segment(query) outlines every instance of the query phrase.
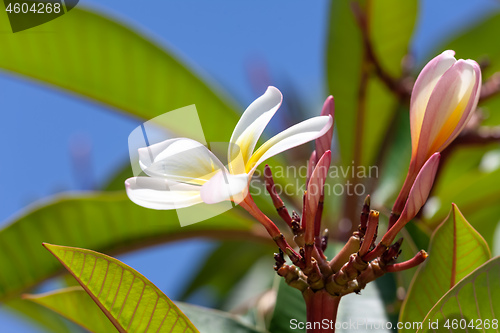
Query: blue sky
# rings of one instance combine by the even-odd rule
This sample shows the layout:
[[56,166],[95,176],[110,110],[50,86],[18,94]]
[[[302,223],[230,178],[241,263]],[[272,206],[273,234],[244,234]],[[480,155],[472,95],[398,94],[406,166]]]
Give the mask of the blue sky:
[[[81,0],[80,5],[96,8],[136,27],[157,41],[172,48],[205,76],[214,80],[245,106],[257,96],[249,81],[248,69],[251,64],[267,64],[271,75],[271,83],[277,85],[287,79],[311,105],[320,105],[325,94],[323,59],[324,43],[328,12],[328,1],[219,1],[177,0],[173,1]],[[81,178],[75,172],[69,153],[75,142],[85,142],[91,149],[91,177],[97,185],[101,184],[128,159],[127,136],[138,124],[134,121],[120,117],[98,106],[0,72],[0,92],[3,128],[0,132],[0,145],[3,155],[0,171],[6,176],[0,189],[0,226],[25,207],[45,197],[64,191],[82,189]],[[500,2],[493,0],[458,1],[446,0],[423,0],[417,28],[411,45],[420,61],[443,40],[452,33],[465,28],[472,22],[499,8]],[[178,293],[178,286],[169,285],[166,268],[156,267],[153,262],[181,249],[186,256],[211,248],[208,242],[197,240],[161,246],[120,257],[127,263],[148,277],[174,299]],[[39,332],[35,328],[12,316],[0,307],[0,330],[10,332]],[[181,271],[185,268],[182,257],[170,265],[169,271]]]

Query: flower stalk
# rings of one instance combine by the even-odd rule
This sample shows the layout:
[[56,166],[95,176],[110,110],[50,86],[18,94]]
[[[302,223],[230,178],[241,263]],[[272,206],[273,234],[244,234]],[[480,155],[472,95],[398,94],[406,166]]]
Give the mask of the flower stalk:
[[272,200],[273,204],[277,211],[280,217],[288,224],[291,229],[292,227],[292,218],[289,213],[283,201],[280,197],[276,190],[272,172],[269,166],[266,163],[264,170],[264,175],[266,188]]
[[428,255],[424,250],[421,250],[411,259],[407,261],[401,263],[397,263],[392,265],[388,265],[386,268],[387,273],[388,272],[397,272],[413,268],[424,262]]
[[279,229],[258,207],[255,203],[250,194],[244,200],[240,202],[240,206],[246,210],[265,227],[269,234],[281,250],[289,256],[293,263],[299,267],[303,267],[302,261],[302,257],[289,245],[284,236]]
[[307,317],[307,322],[311,325],[307,329],[307,333],[335,333],[335,325],[338,308],[341,297],[332,295],[324,290],[322,290],[315,292],[309,290],[303,294],[306,305]]

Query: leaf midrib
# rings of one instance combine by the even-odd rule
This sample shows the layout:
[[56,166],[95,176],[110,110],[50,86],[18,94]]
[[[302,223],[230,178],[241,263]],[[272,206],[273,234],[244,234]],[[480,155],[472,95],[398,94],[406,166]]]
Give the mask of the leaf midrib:
[[[59,262],[69,271],[87,293],[94,301],[120,333],[128,333],[111,314],[98,299],[83,282],[73,271],[70,267],[63,262],[63,260],[47,246],[46,247],[46,243],[41,244],[50,252],[54,255]],[[82,265],[83,270],[84,265]]]

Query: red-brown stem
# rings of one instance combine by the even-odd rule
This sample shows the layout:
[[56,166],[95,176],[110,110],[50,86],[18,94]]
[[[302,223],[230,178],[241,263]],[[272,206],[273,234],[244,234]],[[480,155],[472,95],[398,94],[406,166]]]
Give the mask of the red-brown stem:
[[396,272],[406,270],[417,266],[423,262],[425,261],[428,256],[428,254],[423,250],[421,250],[411,259],[407,261],[401,263],[397,263],[392,265],[387,265],[386,267],[386,271],[389,272]]
[[398,196],[393,206],[391,214],[389,219],[388,230],[396,223],[400,215],[403,210],[407,200],[409,193],[418,173],[420,169],[414,162],[413,158],[410,163],[409,170],[407,176]]
[[398,234],[410,220],[406,214],[400,216],[393,226],[389,228],[387,232],[385,233],[380,242],[382,244],[387,246],[388,247],[394,240]]
[[315,245],[306,242],[304,247],[304,251],[303,255],[304,255],[305,266],[307,269],[311,269],[312,265],[313,265],[312,256]]
[[304,231],[305,229],[305,223],[306,205],[307,187],[306,185],[306,189],[303,195],[302,206],[302,212],[301,223],[301,227]]
[[302,220],[302,227],[304,231],[304,238],[305,242],[304,251],[305,262],[307,267],[310,267],[311,263],[312,251],[315,245],[314,238],[314,219],[315,217],[311,211],[310,213],[311,207],[307,203],[307,197],[308,193],[306,190],[304,197],[304,201]]
[[387,250],[388,246],[383,244],[381,242],[375,247],[376,248],[362,257],[362,258],[365,262],[369,262],[374,259],[378,257],[384,253]]
[[321,216],[323,207],[324,193],[324,187],[331,161],[331,151],[327,150],[320,158],[313,171],[307,187],[307,193],[305,199],[305,214],[303,215],[305,234],[305,244],[316,244],[316,241],[319,240],[319,244],[318,248],[321,248],[320,233]]
[[496,126],[494,127],[482,127],[475,131],[470,131],[462,134],[457,137],[441,154],[441,165],[444,165],[443,160],[444,154],[451,155],[448,153],[458,146],[483,145],[492,143],[496,143],[500,141],[500,127]]
[[321,194],[318,203],[318,205],[315,217],[314,227],[314,231],[316,246],[321,253],[321,242],[322,241],[321,236],[321,227],[322,215],[324,207],[324,194]]
[[366,232],[361,246],[359,252],[359,254],[362,258],[369,251],[370,247],[373,242],[377,228],[378,228],[379,218],[379,212],[374,210],[370,210],[369,217]]
[[370,282],[382,276],[386,273],[385,268],[385,266],[377,259],[376,259],[371,262],[368,265],[367,269],[366,269],[359,275],[357,279],[359,288],[362,289]]
[[[309,206],[307,206],[304,210],[305,212],[303,218],[302,216],[303,221],[303,225],[305,230],[305,241],[306,245],[309,244],[315,244],[314,240],[315,232],[315,214],[316,212],[311,211],[313,207]],[[306,201],[307,203],[307,198]]]
[[293,250],[293,248],[289,245],[277,226],[260,210],[252,199],[251,195],[247,195],[244,200],[239,203],[239,205],[250,213],[254,217],[265,227],[269,234],[276,243],[281,250],[288,255],[294,264],[298,265],[299,261],[301,260],[301,256]]
[[327,275],[327,276],[332,274],[332,271],[328,261],[327,261],[325,256],[322,251],[321,251],[315,246],[313,249],[312,253],[312,257],[315,258],[317,262],[322,274]]
[[351,4],[351,9],[353,13],[361,32],[365,51],[370,61],[373,65],[375,72],[380,79],[388,88],[402,99],[408,99],[410,96],[410,89],[399,80],[394,78],[382,68],[382,66],[375,53],[369,33],[370,29],[368,19],[366,12],[362,10],[358,2],[353,1]]
[[307,329],[307,333],[334,333],[338,307],[341,297],[339,296],[332,296],[325,289],[314,292],[307,290],[303,295],[306,303],[307,321],[312,328]]
[[289,213],[282,200],[276,191],[275,185],[272,173],[270,167],[266,164],[264,171],[264,176],[265,180],[266,188],[271,197],[273,204],[281,218],[291,227],[292,223],[292,219]]
[[491,76],[487,81],[482,84],[480,99],[480,102],[483,102],[499,94],[500,92],[500,73],[498,72],[497,72]]

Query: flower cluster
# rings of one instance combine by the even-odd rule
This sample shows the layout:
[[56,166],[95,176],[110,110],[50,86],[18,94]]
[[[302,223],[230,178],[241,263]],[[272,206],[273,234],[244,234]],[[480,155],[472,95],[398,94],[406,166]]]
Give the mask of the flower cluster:
[[[408,175],[394,204],[387,231],[376,245],[379,217],[379,211],[370,210],[370,197],[366,197],[361,214],[359,228],[350,238],[342,250],[329,261],[324,253],[328,240],[328,230],[323,230],[321,225],[324,201],[324,187],[331,161],[330,149],[333,135],[334,101],[331,96],[326,99],[320,116],[306,120],[276,135],[255,150],[258,139],[282,102],[281,92],[271,87],[246,109],[233,132],[228,150],[228,158],[226,166],[201,143],[185,138],[168,140],[139,150],[141,169],[150,177],[134,177],[126,181],[127,192],[131,200],[143,206],[156,209],[175,209],[202,203],[213,204],[228,200],[238,203],[264,226],[281,251],[275,255],[277,273],[286,279],[287,283],[302,291],[307,304],[317,292],[325,293],[332,297],[339,297],[352,292],[358,292],[369,282],[386,273],[407,269],[422,263],[428,255],[422,249],[412,260],[396,264],[402,240],[394,241],[401,229],[416,216],[428,198],[438,169],[440,154],[463,130],[477,105],[481,86],[481,73],[478,64],[471,60],[455,60],[453,51],[445,51],[427,64],[416,80],[411,97],[410,110],[412,153]],[[290,214],[276,190],[271,169],[266,165],[264,175],[267,190],[279,215],[290,228],[298,252],[290,245],[274,222],[258,208],[248,190],[248,184],[257,167],[272,156],[315,139],[315,148],[308,162],[306,180],[306,189],[300,214],[294,211]],[[290,258],[292,265],[286,265],[285,254]]]

